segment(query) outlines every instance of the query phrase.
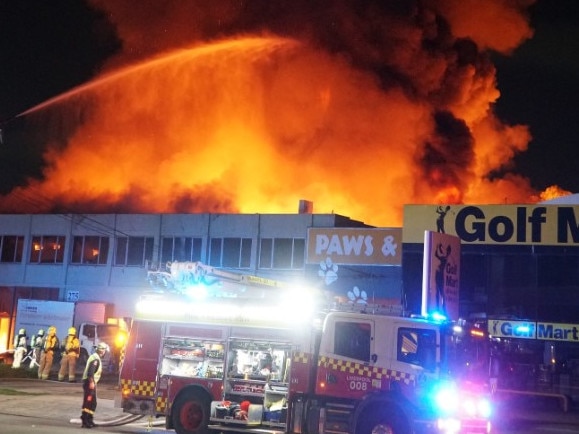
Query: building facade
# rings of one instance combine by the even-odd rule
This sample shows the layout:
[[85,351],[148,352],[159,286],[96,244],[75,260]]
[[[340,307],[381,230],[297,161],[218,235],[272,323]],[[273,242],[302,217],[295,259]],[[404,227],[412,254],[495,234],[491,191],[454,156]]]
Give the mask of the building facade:
[[[0,349],[7,349],[12,336],[18,300],[23,299],[107,303],[107,317],[130,318],[139,296],[148,289],[147,271],[161,267],[168,262],[200,261],[208,265],[281,281],[302,280],[349,301],[401,303],[401,229],[387,230],[374,228],[338,214],[294,214],[96,214],[0,215]],[[317,230],[312,237],[312,246],[308,247],[309,233]],[[372,242],[379,237],[381,244],[374,248]],[[383,251],[386,261],[374,254]]]
[[[428,205],[407,205],[404,212],[403,240],[404,246],[403,260],[404,288],[406,293],[414,297],[419,294],[422,282],[423,244],[425,230],[439,232],[459,237],[461,245],[460,313],[462,318],[478,313],[497,317],[568,323],[576,323],[579,317],[579,206],[570,204],[537,204],[533,205],[461,205],[444,206]],[[419,299],[413,298],[411,304],[419,303]]]

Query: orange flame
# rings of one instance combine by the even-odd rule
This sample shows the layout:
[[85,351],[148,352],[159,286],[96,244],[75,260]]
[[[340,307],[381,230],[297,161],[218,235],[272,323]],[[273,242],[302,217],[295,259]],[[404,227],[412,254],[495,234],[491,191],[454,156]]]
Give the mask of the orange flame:
[[554,199],[572,194],[572,193],[568,191],[563,189],[556,185],[554,185],[545,189],[544,191],[539,193],[539,201],[546,201]]
[[[443,15],[461,38],[435,33],[435,21],[424,10],[420,28],[413,19],[399,22],[390,16],[387,37],[395,41],[381,55],[391,77],[406,77],[398,82],[390,81],[370,67],[373,51],[348,44],[360,56],[349,59],[302,38],[270,36],[229,37],[172,51],[116,70],[22,113],[26,118],[74,124],[74,133],[66,137],[66,146],[52,146],[44,153],[47,164],[43,180],[33,180],[0,199],[0,211],[45,212],[60,210],[75,212],[191,212],[296,213],[300,198],[314,201],[314,213],[335,212],[379,226],[400,226],[404,203],[528,203],[537,197],[528,180],[506,172],[516,154],[525,151],[531,138],[527,127],[505,125],[492,113],[492,105],[498,98],[494,68],[473,45],[508,52],[533,34],[520,10],[508,9],[508,14],[518,19],[500,21],[502,27],[509,27],[508,38],[498,39],[499,29],[484,31],[498,14],[485,15],[469,28],[459,17],[472,12],[449,0],[439,3],[432,12]],[[128,52],[135,52],[131,44],[140,44],[133,21],[117,22]],[[441,51],[436,55],[423,48],[425,40],[440,38]],[[225,24],[235,22],[236,8],[230,3]],[[125,8],[114,2],[97,1],[102,8]],[[116,9],[111,15],[122,21],[126,13]],[[493,11],[509,7],[494,1]],[[174,42],[160,38],[158,44],[169,46]],[[147,32],[155,35],[156,26],[147,26]],[[507,175],[491,177],[498,170]]]

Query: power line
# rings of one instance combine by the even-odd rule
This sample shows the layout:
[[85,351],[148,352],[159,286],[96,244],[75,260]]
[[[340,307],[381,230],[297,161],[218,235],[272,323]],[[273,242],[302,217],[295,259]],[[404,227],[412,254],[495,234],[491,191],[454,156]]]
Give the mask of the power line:
[[[104,235],[115,237],[119,235],[128,237],[128,234],[89,216],[88,214],[71,212],[65,209],[66,213],[61,213],[53,214],[94,232]],[[25,189],[15,189],[11,194],[16,198],[36,209],[38,214],[42,213],[46,209],[50,209],[52,205],[51,200],[33,187]],[[28,214],[35,214],[34,211]]]

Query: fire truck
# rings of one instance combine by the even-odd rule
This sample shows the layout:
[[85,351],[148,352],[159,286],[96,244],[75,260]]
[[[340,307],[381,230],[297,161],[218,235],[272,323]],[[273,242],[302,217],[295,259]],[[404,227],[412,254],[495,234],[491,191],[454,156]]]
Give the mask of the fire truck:
[[120,375],[123,408],[126,413],[164,418],[166,428],[181,434],[198,434],[226,432],[255,433],[408,434],[422,432],[449,433],[490,433],[491,406],[486,387],[463,375],[462,366],[454,362],[459,341],[452,323],[430,319],[404,316],[394,307],[330,303],[311,288],[218,269],[199,263],[170,264],[167,271],[150,272],[149,278],[157,290],[143,296],[137,306]]

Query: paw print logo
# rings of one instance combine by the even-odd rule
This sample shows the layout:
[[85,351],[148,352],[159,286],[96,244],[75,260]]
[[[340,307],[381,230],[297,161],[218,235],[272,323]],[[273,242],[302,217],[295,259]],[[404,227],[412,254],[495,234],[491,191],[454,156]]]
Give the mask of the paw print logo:
[[357,304],[367,304],[367,294],[366,292],[362,290],[362,292],[356,285],[352,290],[347,292],[348,298],[352,303]]
[[318,270],[318,274],[323,280],[326,286],[328,286],[334,282],[338,279],[337,270],[338,272],[338,266],[332,262],[331,258],[327,257],[324,261],[321,261],[320,266],[320,270]]

